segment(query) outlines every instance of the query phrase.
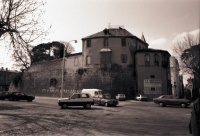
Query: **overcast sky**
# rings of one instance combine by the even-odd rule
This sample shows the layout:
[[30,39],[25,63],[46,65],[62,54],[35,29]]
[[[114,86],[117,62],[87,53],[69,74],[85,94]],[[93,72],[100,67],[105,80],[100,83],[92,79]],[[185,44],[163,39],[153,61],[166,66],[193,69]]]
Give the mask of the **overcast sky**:
[[[146,40],[149,44],[149,48],[161,49],[169,51],[170,54],[173,55],[171,48],[174,44],[173,42],[176,38],[185,33],[191,32],[193,33],[197,32],[200,27],[200,0],[47,0],[47,5],[45,6],[46,12],[44,16],[44,20],[47,24],[46,26],[52,25],[48,39],[43,42],[79,40],[78,43],[72,43],[77,53],[82,51],[81,45],[82,47],[82,38],[93,34],[103,30],[103,29],[108,28],[108,24],[115,25],[123,25],[125,29],[134,35],[140,38],[143,32]],[[0,52],[1,54],[5,52],[0,47]],[[5,60],[0,59],[0,64]],[[7,58],[6,64],[9,63]]]
[[81,38],[85,37],[103,30],[103,29],[108,28],[108,24],[115,25],[124,25],[124,28],[133,34],[140,38],[143,32],[147,42],[149,43],[149,47],[152,48],[168,50],[172,54],[171,48],[173,45],[172,41],[179,35],[189,32],[196,31],[199,29],[200,21],[200,0],[48,0],[47,5],[46,16],[45,20],[50,24],[52,24],[52,29],[51,40],[62,40],[67,41],[75,39],[78,40],[78,44],[73,44],[77,52],[81,52]]

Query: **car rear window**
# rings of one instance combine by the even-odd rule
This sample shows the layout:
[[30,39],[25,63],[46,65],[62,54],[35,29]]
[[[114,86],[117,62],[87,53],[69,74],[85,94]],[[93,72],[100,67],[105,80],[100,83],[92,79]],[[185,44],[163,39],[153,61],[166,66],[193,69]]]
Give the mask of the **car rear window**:
[[82,94],[81,97],[84,98],[89,98],[89,95],[87,94]]

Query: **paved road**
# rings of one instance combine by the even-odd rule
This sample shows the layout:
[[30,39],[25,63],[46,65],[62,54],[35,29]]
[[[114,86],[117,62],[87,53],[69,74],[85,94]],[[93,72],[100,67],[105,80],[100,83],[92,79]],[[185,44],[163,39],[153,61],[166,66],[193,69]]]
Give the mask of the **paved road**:
[[35,101],[31,102],[19,101],[20,102],[8,101],[0,101],[0,136],[13,135],[18,135],[22,136],[29,135],[40,135],[44,136],[49,135],[53,135],[57,136],[64,135],[73,135],[77,136],[88,135],[108,136],[112,135],[119,136],[123,135],[140,136],[157,135],[164,136],[175,135],[180,136],[189,135],[188,129],[188,125],[190,117],[191,110],[192,110],[191,106],[187,108],[167,107],[162,108],[158,106],[152,102],[145,102],[131,101],[121,102],[119,106],[115,107],[94,106],[89,110],[84,109],[81,107],[71,107],[68,109],[61,109],[57,104],[57,99],[41,97],[36,97]]

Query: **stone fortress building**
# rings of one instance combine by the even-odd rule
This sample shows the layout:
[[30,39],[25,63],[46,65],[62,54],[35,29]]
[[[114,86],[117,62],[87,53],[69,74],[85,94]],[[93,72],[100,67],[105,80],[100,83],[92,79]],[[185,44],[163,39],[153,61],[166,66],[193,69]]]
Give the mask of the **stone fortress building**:
[[[64,59],[64,72],[62,72],[63,58],[49,61],[33,63],[29,69],[24,72],[18,86],[18,90],[26,92],[33,95],[46,96],[51,96],[60,97],[61,91],[62,91],[64,97],[68,96],[75,92],[78,92],[84,88],[95,88],[102,89],[104,93],[109,93],[113,96],[119,93],[124,93],[127,97],[132,99],[139,93],[147,95],[150,100],[159,95],[164,94],[171,94],[170,63],[170,54],[166,51],[161,50],[149,49],[143,33],[141,38],[139,38],[127,31],[126,29],[120,27],[118,28],[107,28],[95,34],[82,38],[82,53],[71,54]],[[62,80],[62,74],[63,76],[63,91],[61,90]]]

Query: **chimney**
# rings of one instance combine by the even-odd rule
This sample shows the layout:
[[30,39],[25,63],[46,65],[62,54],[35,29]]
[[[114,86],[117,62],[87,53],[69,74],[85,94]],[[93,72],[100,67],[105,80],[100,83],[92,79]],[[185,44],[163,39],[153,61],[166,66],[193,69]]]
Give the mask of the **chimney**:
[[106,27],[103,31],[105,35],[108,35],[109,33],[109,31]]

